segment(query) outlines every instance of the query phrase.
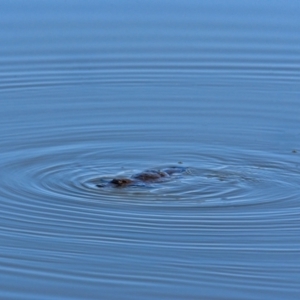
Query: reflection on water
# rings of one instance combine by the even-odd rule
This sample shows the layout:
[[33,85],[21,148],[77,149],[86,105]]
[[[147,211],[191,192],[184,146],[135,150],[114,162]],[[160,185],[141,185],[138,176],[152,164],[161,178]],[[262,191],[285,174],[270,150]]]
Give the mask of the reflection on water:
[[[299,6],[297,1],[267,3],[253,2],[191,1],[155,1],[148,3],[95,1],[89,0],[85,2],[55,1],[47,3],[32,0],[25,3],[3,1],[0,22],[5,31],[0,32],[1,49],[0,84],[1,101],[0,204],[0,298],[11,299],[67,299],[116,299],[248,299],[250,292],[253,299],[296,299],[299,291],[299,180],[300,170],[299,149],[299,38]],[[145,169],[161,169],[171,166],[180,166],[186,171],[167,180],[117,188],[107,184],[113,177],[132,177]]]

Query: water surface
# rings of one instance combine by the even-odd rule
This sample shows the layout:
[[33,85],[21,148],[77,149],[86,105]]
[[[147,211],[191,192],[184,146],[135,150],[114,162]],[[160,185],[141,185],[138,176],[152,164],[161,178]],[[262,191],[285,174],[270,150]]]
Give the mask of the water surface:
[[[300,209],[299,204],[300,153],[299,82],[300,60],[299,1],[146,1],[30,1],[2,1],[0,12],[0,57],[1,144],[0,161],[0,299],[202,299],[296,299],[299,294]],[[169,182],[118,189],[97,187],[97,182],[119,176],[129,176],[150,168],[162,168],[169,166],[183,166],[187,171]]]

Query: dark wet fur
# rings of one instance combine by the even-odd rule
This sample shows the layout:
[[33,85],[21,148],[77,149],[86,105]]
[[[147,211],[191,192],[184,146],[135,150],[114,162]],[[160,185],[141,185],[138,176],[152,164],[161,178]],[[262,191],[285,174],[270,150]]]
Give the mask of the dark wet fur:
[[[166,168],[161,170],[151,169],[134,175],[129,178],[114,178],[108,183],[112,185],[112,186],[119,187],[123,187],[133,185],[137,185],[140,183],[150,183],[161,182],[165,180],[174,174],[178,174],[184,172],[186,169],[182,167],[169,167],[171,168]],[[99,187],[104,187],[101,185],[96,185]]]

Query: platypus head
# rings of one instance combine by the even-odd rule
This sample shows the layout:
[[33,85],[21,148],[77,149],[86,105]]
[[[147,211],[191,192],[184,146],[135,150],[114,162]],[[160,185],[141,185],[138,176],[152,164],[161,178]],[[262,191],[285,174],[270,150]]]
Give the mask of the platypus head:
[[125,186],[130,184],[134,181],[133,180],[125,178],[115,178],[113,179],[109,182],[117,186]]

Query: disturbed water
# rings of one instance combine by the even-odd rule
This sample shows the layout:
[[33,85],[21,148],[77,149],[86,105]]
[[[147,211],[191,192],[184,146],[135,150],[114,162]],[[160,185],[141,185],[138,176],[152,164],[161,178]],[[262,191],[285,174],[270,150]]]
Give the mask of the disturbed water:
[[[204,1],[68,1],[2,1],[0,12],[0,44],[0,123],[1,127],[0,178],[0,299],[298,299],[300,290],[300,207],[299,203],[300,167],[300,46],[300,5],[297,1]],[[184,168],[184,172],[166,181],[116,188],[109,185],[99,188],[98,184],[116,177],[128,177],[147,169],[159,169],[172,166]]]

